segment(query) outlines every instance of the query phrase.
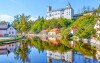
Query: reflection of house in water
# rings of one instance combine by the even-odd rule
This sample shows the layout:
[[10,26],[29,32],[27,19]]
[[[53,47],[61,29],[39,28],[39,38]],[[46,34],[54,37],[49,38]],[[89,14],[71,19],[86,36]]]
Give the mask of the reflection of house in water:
[[97,50],[100,50],[100,41],[93,38],[92,40],[91,38],[91,45],[95,45]]
[[52,63],[52,59],[63,61],[68,62],[72,62],[73,60],[73,52],[71,51],[66,52],[62,54],[58,52],[46,51],[47,53],[47,57],[48,63]]
[[51,43],[56,45],[59,44],[59,40],[56,38],[49,38],[48,36],[48,39]]
[[38,34],[43,35],[38,37],[43,41],[48,41],[48,36],[47,38],[48,30],[43,30]]
[[59,39],[53,37],[49,37],[43,36],[45,37],[38,37],[43,41],[47,42],[51,42],[51,43],[56,45],[59,44]]
[[42,30],[39,34],[45,35],[46,36],[48,34],[48,30]]
[[[55,37],[58,35],[56,34],[60,34],[57,32],[59,32],[57,28],[55,29],[54,29],[49,32],[46,30],[41,31],[40,34],[43,35],[38,37],[43,41],[50,42],[54,44],[58,44],[60,39],[60,38]],[[48,32],[48,37],[47,35]],[[55,32],[54,33],[54,31],[55,31]]]
[[62,32],[57,28],[55,28],[53,29],[48,32],[48,36],[51,37],[56,37]]
[[8,45],[7,48],[10,52],[14,52],[12,51],[16,50],[17,46],[18,47],[17,43],[12,43]]
[[57,39],[62,37],[59,37],[61,32],[58,28],[55,28],[51,30],[48,32],[48,39],[51,43],[56,44],[60,43],[59,42],[59,39]]
[[28,34],[28,38],[32,39],[33,37],[34,39],[34,34]]
[[96,53],[96,58],[100,63],[100,50],[97,50]]
[[48,37],[44,36],[45,37],[38,37],[43,41],[48,41]]
[[7,49],[0,49],[0,55],[1,55],[7,54],[8,56],[9,52]]
[[88,56],[82,55],[82,54],[78,52],[74,52],[74,59],[73,63],[97,63],[99,62],[95,59],[93,59],[93,56]]
[[16,43],[10,43],[12,44],[7,44],[0,46],[0,52],[1,56],[3,54],[9,54],[9,53],[14,51],[14,49],[15,51],[17,47],[18,47]]

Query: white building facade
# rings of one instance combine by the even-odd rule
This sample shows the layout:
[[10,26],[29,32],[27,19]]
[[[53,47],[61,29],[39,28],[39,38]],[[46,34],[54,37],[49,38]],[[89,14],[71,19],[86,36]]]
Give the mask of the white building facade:
[[97,20],[97,22],[94,27],[94,29],[96,30],[96,34],[98,38],[100,35],[100,20]]
[[0,24],[0,36],[1,34],[4,38],[5,36],[8,37],[16,37],[16,33],[17,33],[16,29],[9,24],[10,23],[4,22],[6,23]]
[[74,13],[74,11],[69,2],[66,7],[67,8],[61,8],[56,10],[52,10],[52,7],[50,6],[47,7],[46,19],[49,20],[54,18],[57,19],[63,17],[61,18],[73,19]]

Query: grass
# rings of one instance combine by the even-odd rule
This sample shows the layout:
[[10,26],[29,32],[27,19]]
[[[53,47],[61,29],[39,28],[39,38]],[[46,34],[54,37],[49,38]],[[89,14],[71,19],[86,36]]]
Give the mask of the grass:
[[11,39],[4,40],[0,40],[0,43],[8,42],[12,41],[16,41],[17,40],[22,39],[22,36],[18,36],[18,37]]

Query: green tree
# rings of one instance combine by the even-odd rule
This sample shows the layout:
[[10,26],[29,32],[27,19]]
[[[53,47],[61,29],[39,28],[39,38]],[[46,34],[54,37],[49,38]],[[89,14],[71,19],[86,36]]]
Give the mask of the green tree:
[[31,27],[32,23],[33,24],[31,20],[30,21],[30,16],[26,16],[23,14],[19,15],[16,15],[14,18],[14,22],[13,20],[12,25],[16,28],[18,32],[22,33],[26,33],[30,31]]
[[40,18],[36,20],[32,26],[32,29],[34,33],[37,33],[41,31],[44,24],[45,19],[44,18]]

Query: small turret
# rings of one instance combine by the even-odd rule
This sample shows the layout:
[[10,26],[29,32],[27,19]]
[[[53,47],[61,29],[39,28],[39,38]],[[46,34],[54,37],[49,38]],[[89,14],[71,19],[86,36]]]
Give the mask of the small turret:
[[69,2],[68,3],[66,7],[68,8],[71,8],[71,6]]
[[47,12],[48,12],[52,11],[52,7],[50,6],[47,7]]

